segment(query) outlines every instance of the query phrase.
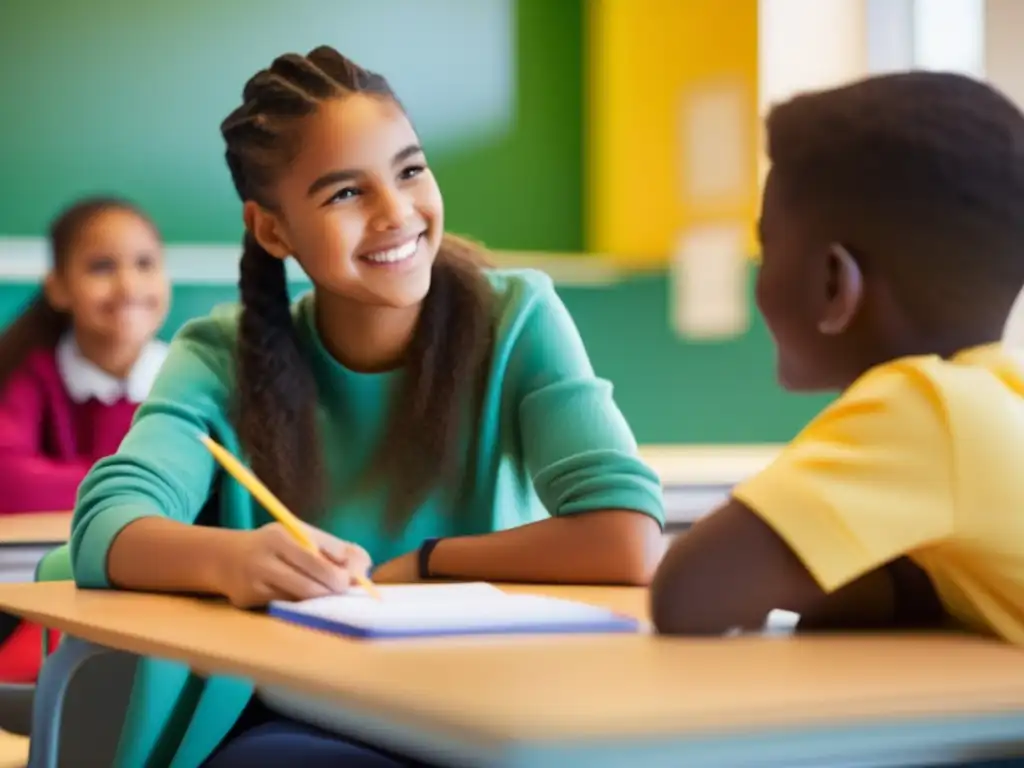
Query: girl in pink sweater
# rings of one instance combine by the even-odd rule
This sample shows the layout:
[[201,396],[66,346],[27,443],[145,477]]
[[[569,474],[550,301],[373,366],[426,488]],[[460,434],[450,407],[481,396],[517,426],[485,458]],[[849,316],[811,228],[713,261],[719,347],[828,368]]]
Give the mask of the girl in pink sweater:
[[[147,216],[125,201],[104,198],[81,201],[57,217],[50,230],[52,267],[40,294],[0,336],[0,514],[72,510],[80,481],[94,462],[115,452],[127,431],[138,403],[145,398],[165,355],[164,345],[153,339],[166,318],[170,293],[158,230]],[[0,620],[0,681],[33,680],[38,669],[40,645],[36,629]]]

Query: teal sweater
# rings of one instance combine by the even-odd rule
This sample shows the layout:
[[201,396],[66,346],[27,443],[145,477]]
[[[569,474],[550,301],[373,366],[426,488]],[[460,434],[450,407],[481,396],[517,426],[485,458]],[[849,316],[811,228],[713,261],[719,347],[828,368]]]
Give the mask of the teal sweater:
[[[496,338],[476,438],[466,446],[468,475],[459,481],[460,496],[442,505],[437,496],[427,499],[401,531],[393,532],[385,525],[385,500],[381,495],[343,493],[364,469],[382,434],[392,393],[403,372],[368,374],[347,370],[325,351],[315,329],[311,295],[295,304],[296,323],[318,385],[323,448],[335,503],[320,525],[336,536],[362,544],[377,564],[415,549],[426,537],[470,535],[502,530],[553,515],[577,514],[600,509],[632,509],[664,521],[659,479],[638,457],[636,441],[612,398],[611,384],[595,376],[576,328],[546,275],[531,271],[488,271],[496,297]],[[140,517],[157,515],[192,524],[200,515],[226,528],[250,529],[270,521],[266,513],[198,446],[196,431],[206,431],[238,455],[239,441],[230,419],[238,310],[231,307],[190,323],[178,333],[156,384],[117,454],[97,464],[81,487],[72,529],[71,552],[75,578],[81,588],[110,588],[105,564],[112,541],[125,526]],[[253,693],[250,682],[217,677],[202,681],[180,664],[147,659],[140,664],[117,765],[197,767],[228,732]]]

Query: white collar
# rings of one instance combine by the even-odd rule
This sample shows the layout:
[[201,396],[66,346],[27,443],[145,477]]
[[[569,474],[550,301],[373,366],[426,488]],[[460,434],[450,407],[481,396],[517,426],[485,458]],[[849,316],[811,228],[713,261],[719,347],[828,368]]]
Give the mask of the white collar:
[[71,399],[78,404],[95,398],[108,406],[124,398],[136,403],[142,402],[147,396],[167,354],[167,345],[154,340],[146,345],[125,380],[121,380],[103,370],[83,355],[72,334],[68,333],[60,341],[56,350],[56,362],[58,371]]

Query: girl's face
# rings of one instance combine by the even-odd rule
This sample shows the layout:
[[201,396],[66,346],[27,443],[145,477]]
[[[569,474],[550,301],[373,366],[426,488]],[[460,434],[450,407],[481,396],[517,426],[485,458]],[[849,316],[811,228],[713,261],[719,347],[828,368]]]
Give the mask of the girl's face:
[[252,202],[246,203],[246,223],[264,248],[278,258],[294,257],[318,289],[371,306],[399,308],[414,306],[423,300],[430,287],[431,269],[443,235],[443,201],[415,132],[403,110],[392,99],[356,94],[325,102],[301,124],[297,153],[271,190],[277,209],[271,212]]
[[70,314],[76,333],[104,340],[108,343],[140,346],[154,337],[164,322],[169,306],[170,286],[165,272],[161,241],[151,225],[131,211],[111,208],[92,217],[77,234],[59,269],[50,274],[46,283],[47,296],[54,307]]

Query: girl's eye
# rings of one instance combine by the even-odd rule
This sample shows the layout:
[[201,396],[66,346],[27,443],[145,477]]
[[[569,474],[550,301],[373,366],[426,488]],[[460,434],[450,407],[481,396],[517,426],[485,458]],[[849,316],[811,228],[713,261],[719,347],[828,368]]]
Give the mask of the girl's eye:
[[352,198],[360,194],[360,189],[353,187],[344,187],[332,196],[328,202],[338,202]]
[[105,257],[96,258],[89,262],[86,270],[88,274],[98,275],[109,274],[116,270],[116,264],[114,259]]
[[423,173],[426,169],[424,165],[412,165],[403,169],[400,174],[400,179],[405,180],[413,178]]

